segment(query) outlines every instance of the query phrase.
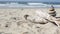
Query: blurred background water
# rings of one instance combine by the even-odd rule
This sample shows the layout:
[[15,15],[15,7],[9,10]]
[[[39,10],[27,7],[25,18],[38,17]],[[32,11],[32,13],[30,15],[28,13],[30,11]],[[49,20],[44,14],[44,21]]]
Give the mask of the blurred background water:
[[18,1],[0,1],[0,7],[50,7],[52,5],[55,7],[60,7],[60,2],[35,2],[37,1],[33,2],[28,1],[30,2]]

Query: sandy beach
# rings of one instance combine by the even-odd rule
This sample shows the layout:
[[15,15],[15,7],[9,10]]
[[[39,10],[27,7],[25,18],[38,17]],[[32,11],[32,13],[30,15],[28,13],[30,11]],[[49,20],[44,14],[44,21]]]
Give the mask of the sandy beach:
[[[38,24],[27,21],[24,19],[24,15],[29,14],[27,15],[35,16],[36,15],[35,12],[37,10],[41,10],[47,12],[48,12],[50,8],[0,8],[0,34],[60,34],[60,28],[55,25],[54,24],[49,22],[50,23],[44,24]],[[55,17],[60,17],[60,8],[55,8],[55,10],[57,13],[56,12],[57,16]]]

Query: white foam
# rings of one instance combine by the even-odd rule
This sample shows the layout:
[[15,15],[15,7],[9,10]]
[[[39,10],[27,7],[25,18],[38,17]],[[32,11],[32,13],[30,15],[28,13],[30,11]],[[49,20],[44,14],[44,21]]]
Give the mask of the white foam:
[[[0,6],[11,7],[49,7],[52,6],[48,4],[38,3],[30,3],[24,4],[12,3],[8,3],[6,4],[0,4]],[[60,5],[53,5],[55,7],[60,7]]]

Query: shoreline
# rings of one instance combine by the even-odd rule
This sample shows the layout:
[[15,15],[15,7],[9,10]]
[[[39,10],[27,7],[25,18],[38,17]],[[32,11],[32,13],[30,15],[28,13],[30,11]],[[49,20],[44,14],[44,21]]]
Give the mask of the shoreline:
[[[20,9],[18,8],[22,9],[20,8],[27,9],[34,9],[45,8],[52,8],[50,7],[0,7],[0,9]],[[60,7],[53,7],[56,8],[60,8]]]

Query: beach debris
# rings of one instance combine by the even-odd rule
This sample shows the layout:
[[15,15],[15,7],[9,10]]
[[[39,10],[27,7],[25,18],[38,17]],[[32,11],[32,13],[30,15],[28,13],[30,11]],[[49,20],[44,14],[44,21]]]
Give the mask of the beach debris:
[[8,25],[7,23],[5,27],[8,27]]
[[40,16],[34,16],[28,15],[24,15],[24,18],[28,21],[39,24],[44,24],[48,23],[48,21],[44,19],[39,17]]
[[30,16],[26,14],[25,16],[24,14],[24,17],[27,21],[27,17]]
[[50,15],[54,17],[56,16],[56,12],[54,7],[55,6],[51,5],[49,12]]
[[38,16],[49,21],[49,22],[53,23],[58,26],[59,26],[58,21],[55,20],[57,19],[46,12],[40,11],[42,10],[37,10],[36,12],[37,16]]

